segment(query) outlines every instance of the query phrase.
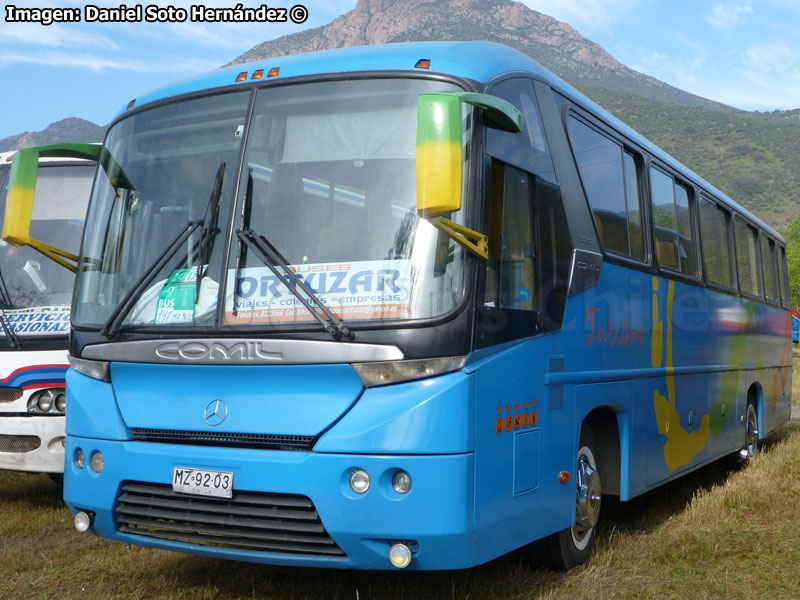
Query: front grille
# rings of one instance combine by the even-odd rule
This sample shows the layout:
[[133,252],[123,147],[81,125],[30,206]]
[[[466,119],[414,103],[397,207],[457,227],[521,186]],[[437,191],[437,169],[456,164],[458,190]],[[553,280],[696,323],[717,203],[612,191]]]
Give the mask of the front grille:
[[26,435],[10,435],[0,434],[0,452],[19,453],[23,453],[30,452],[39,448],[41,444],[41,440],[38,436]]
[[140,535],[161,539],[215,547],[295,554],[333,556],[345,557],[344,553],[328,535],[310,498],[298,495],[235,492],[231,500],[181,494],[172,491],[171,486],[131,482],[122,486],[116,509],[117,530],[121,533]]
[[0,402],[12,402],[22,397],[23,393],[22,389],[18,387],[10,387],[4,386],[0,388]]
[[163,443],[223,446],[300,451],[309,451],[313,446],[315,438],[311,436],[302,436],[267,434],[186,431],[134,428],[130,430],[135,440]]

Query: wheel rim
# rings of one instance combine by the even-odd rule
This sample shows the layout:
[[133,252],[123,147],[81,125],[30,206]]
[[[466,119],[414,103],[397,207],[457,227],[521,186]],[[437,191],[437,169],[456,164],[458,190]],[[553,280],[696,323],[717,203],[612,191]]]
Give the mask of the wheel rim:
[[576,523],[571,529],[572,538],[576,548],[582,550],[589,544],[592,532],[599,518],[602,492],[600,476],[596,468],[596,462],[591,451],[588,447],[584,447],[579,450],[576,474]]
[[752,404],[749,404],[747,411],[747,419],[746,442],[745,448],[747,453],[747,458],[752,458],[757,453],[757,444],[758,440],[757,435],[757,419],[755,410]]

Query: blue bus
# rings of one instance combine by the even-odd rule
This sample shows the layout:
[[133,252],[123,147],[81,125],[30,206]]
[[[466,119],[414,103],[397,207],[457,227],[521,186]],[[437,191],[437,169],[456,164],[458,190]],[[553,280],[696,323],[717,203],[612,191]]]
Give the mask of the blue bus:
[[471,567],[523,546],[554,568],[567,569],[588,560],[605,496],[626,501],[725,455],[753,456],[761,439],[789,418],[791,345],[785,242],[774,230],[526,56],[499,44],[468,42],[394,44],[290,56],[222,69],[132,100],[108,127],[88,211],[72,313],[64,496],[79,530],[126,543],[222,558],[285,565],[370,569],[453,569]]

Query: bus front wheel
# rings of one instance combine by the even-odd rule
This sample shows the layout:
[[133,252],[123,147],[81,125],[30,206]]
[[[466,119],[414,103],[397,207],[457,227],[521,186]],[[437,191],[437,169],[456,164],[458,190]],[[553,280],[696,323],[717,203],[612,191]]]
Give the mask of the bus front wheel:
[[594,546],[602,499],[602,491],[601,478],[594,452],[595,444],[591,430],[584,427],[581,432],[574,477],[575,481],[575,525],[541,540],[538,544],[538,557],[553,569],[566,571],[585,562],[589,558]]

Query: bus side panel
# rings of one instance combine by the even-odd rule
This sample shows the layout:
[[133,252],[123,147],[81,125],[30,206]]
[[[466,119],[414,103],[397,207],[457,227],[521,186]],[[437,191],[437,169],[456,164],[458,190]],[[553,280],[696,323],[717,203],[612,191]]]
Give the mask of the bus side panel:
[[564,469],[572,474],[575,451],[575,429],[574,395],[566,391],[562,409],[549,410],[544,376],[548,357],[558,336],[544,336],[499,353],[494,358],[482,362],[475,372],[476,423],[475,436],[475,525],[479,562],[483,562],[572,525],[574,501],[574,484],[559,484],[558,473]]
[[744,372],[739,370],[722,372],[708,373],[708,411],[710,419],[710,437],[708,443],[708,453],[710,457],[722,456],[728,453],[738,450],[742,447],[744,433],[739,418],[745,412],[746,390]]

